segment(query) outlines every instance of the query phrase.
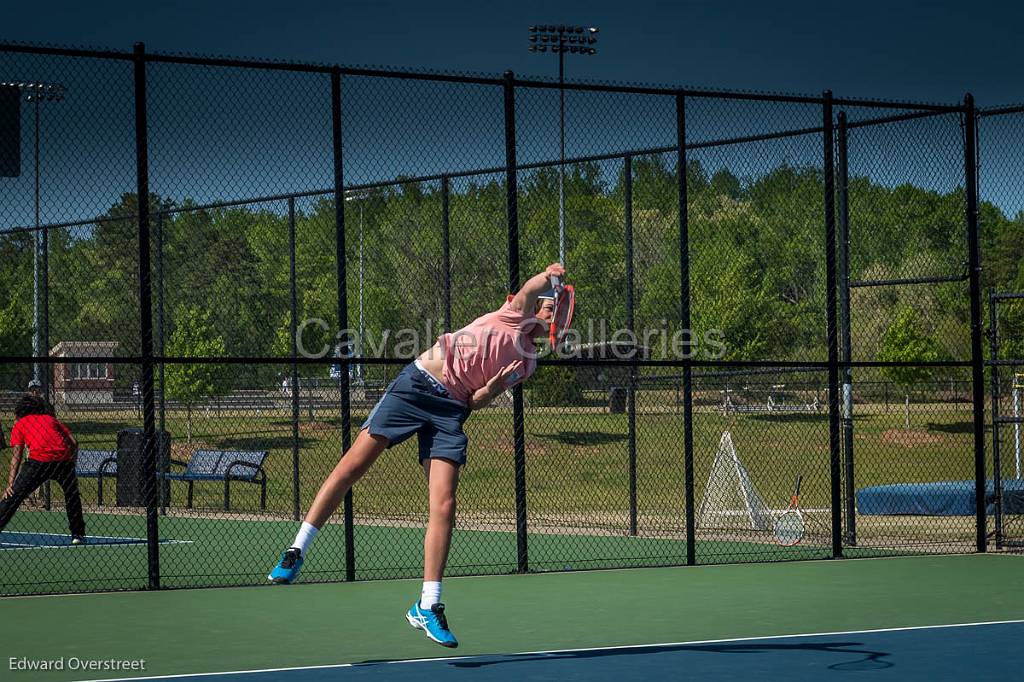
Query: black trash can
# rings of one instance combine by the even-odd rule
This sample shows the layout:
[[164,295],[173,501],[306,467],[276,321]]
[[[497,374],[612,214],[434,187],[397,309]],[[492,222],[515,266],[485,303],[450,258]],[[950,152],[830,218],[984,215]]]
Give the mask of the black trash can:
[[608,392],[609,410],[610,414],[620,414],[626,412],[627,389],[623,387],[611,387]]
[[[143,455],[143,430],[136,428],[119,430],[117,438],[117,506],[140,507],[147,505],[147,492],[153,488],[147,483]],[[171,444],[171,434],[165,431],[156,431],[156,475],[160,479],[160,471],[169,471]],[[159,488],[162,494],[161,500],[169,500],[169,480],[163,479]],[[159,498],[155,503],[160,504]]]

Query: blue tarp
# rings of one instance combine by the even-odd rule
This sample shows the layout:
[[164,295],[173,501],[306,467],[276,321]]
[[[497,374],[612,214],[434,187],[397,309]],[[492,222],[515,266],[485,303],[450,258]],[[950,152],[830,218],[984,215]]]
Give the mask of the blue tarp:
[[[858,490],[856,495],[858,513],[866,515],[918,515],[941,516],[973,516],[975,512],[975,482],[971,480],[961,481],[945,481],[921,483],[900,483],[869,487]],[[1003,514],[1024,514],[1024,480],[1012,479],[1003,481]],[[994,482],[990,479],[986,484],[986,501],[988,514],[994,513]]]

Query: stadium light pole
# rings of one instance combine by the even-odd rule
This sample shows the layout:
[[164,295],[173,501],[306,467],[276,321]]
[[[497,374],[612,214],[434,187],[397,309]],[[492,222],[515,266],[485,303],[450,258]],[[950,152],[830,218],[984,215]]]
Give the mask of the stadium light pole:
[[566,54],[578,54],[584,56],[592,56],[597,54],[596,44],[597,40],[596,35],[600,30],[596,27],[589,27],[543,24],[529,25],[529,43],[528,50],[532,53],[550,53],[558,55],[559,65],[560,160],[559,167],[559,261],[565,265],[565,211],[564,182],[565,144],[564,64]]
[[[40,102],[57,102],[63,100],[66,88],[63,84],[52,82],[24,81],[3,82],[3,85],[17,87],[26,101],[33,104],[34,125],[34,227],[33,288],[33,355],[37,358],[42,355],[44,341],[42,337],[41,310],[41,267],[47,245],[46,234],[41,234],[40,201]],[[33,380],[42,381],[41,365],[38,361],[33,363]],[[49,399],[49,373],[43,387],[45,394]]]

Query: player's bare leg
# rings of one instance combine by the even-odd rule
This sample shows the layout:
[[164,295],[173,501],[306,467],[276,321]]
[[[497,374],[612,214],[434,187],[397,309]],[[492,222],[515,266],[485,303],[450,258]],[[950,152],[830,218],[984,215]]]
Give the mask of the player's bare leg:
[[448,557],[456,511],[456,495],[460,466],[452,461],[444,459],[426,459],[423,464],[429,491],[429,519],[424,541],[424,581],[420,599],[408,610],[407,619],[413,627],[423,630],[430,639],[451,649],[459,645],[450,630],[441,600],[441,582]]
[[321,486],[292,544],[282,555],[278,563],[267,577],[274,584],[290,584],[297,578],[309,546],[321,528],[340,505],[350,489],[368,470],[389,444],[388,439],[378,435],[371,435],[368,429],[362,429],[355,442],[344,455]]
[[320,488],[304,520],[319,529],[338,508],[349,490],[368,470],[388,445],[388,440],[381,436],[371,435],[368,429],[362,429],[353,444],[340,460]]

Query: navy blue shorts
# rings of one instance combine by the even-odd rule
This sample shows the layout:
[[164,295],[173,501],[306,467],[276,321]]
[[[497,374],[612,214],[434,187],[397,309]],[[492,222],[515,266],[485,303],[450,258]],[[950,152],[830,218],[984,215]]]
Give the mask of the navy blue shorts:
[[389,440],[389,448],[405,441],[415,433],[418,437],[420,462],[431,457],[450,460],[460,465],[465,463],[468,440],[463,430],[463,424],[471,411],[466,405],[451,398],[445,388],[432,377],[410,362],[389,385],[384,395],[372,409],[361,428],[369,430],[370,434],[382,436]]

